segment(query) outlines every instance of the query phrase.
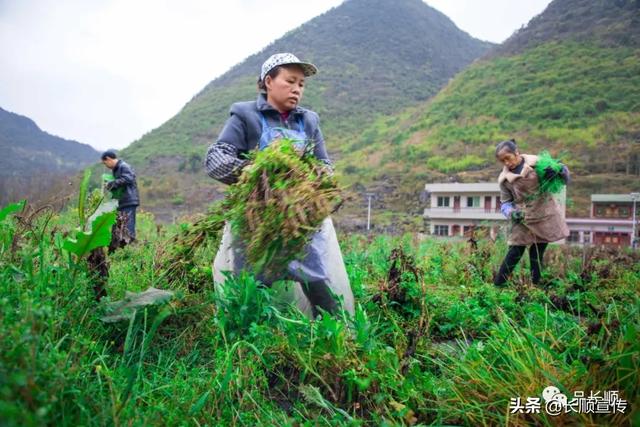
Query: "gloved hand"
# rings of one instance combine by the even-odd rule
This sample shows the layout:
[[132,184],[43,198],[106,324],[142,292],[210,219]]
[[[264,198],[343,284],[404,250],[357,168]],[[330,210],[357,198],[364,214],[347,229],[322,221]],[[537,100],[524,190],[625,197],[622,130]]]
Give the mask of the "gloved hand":
[[557,177],[559,177],[563,180],[565,184],[568,184],[570,180],[570,176],[568,168],[563,164],[561,170],[557,171],[550,167],[547,167],[544,171],[544,179],[549,182]]
[[106,190],[111,191],[115,188],[115,182],[113,181],[109,181],[111,182],[107,182],[105,185]]
[[569,171],[566,165],[563,165],[562,170],[561,168],[560,175],[561,177],[565,183],[565,184],[569,184],[571,180]]
[[525,216],[523,212],[517,209],[516,209],[511,212],[510,217],[511,221],[515,224],[520,224],[524,222]]
[[549,166],[550,167],[545,168],[544,173],[544,177],[545,181],[550,181],[561,175],[559,174],[562,172],[554,170],[553,168]]
[[510,219],[511,212],[512,213],[515,209],[513,203],[509,202],[504,202],[506,203],[502,203],[501,208],[500,206],[501,212],[505,218]]

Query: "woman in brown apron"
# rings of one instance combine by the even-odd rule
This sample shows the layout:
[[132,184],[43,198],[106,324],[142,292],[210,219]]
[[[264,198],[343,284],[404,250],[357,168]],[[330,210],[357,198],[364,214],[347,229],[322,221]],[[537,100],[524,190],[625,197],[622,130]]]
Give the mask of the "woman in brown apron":
[[[528,246],[532,280],[534,284],[540,283],[543,256],[548,243],[566,238],[569,234],[563,211],[550,193],[542,193],[539,189],[539,177],[535,170],[537,156],[519,153],[515,140],[500,142],[496,147],[496,158],[504,165],[498,180],[501,192],[501,210],[504,216],[511,221],[512,226],[508,241],[509,250],[498,272],[494,278],[494,285],[503,287]],[[569,180],[569,171],[564,165],[561,171],[557,172],[550,168],[545,169],[544,179],[552,179],[559,175],[567,184]]]

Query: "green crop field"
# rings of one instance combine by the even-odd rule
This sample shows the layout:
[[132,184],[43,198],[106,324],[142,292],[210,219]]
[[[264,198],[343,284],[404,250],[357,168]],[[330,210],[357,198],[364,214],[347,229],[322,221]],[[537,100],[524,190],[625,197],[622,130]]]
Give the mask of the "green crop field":
[[[46,209],[1,214],[0,222],[0,425],[430,425],[638,425],[639,419],[640,326],[638,288],[640,281],[640,259],[637,253],[591,248],[552,246],[547,254],[544,286],[531,287],[526,268],[520,268],[509,288],[495,289],[490,280],[507,247],[503,241],[456,242],[404,236],[340,235],[343,254],[356,301],[355,314],[324,315],[312,322],[292,308],[276,304],[273,293],[248,275],[229,279],[225,294],[215,294],[210,276],[215,247],[202,247],[183,279],[170,281],[158,271],[159,258],[181,226],[157,227],[150,213],[138,215],[138,242],[109,255],[108,297],[96,303],[92,286],[98,278],[84,259],[64,248],[77,222],[76,208],[57,213]],[[568,413],[555,416],[545,413],[510,413],[510,398],[540,397],[546,386],[554,386],[571,398],[576,391],[617,391],[627,407],[612,414]],[[169,301],[139,309],[128,321],[102,323],[108,303],[152,286],[175,292]]]

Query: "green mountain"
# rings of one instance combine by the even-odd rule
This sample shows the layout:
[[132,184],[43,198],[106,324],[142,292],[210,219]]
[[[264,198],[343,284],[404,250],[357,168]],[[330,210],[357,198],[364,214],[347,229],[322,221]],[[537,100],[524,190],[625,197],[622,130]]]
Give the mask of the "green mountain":
[[5,110],[0,107],[0,150],[2,154],[0,158],[0,204],[12,200],[37,193],[45,192],[54,178],[74,173],[99,159],[99,153],[89,145],[51,135],[43,131],[29,118]]
[[319,112],[330,153],[337,159],[345,154],[343,148],[379,117],[384,117],[429,99],[454,75],[488,50],[493,45],[475,39],[459,29],[446,16],[419,0],[346,0],[343,4],[311,20],[250,57],[210,83],[187,104],[175,117],[133,143],[121,153],[138,171],[144,204],[166,219],[177,209],[189,207],[189,211],[215,198],[221,188],[204,174],[202,164],[206,148],[214,139],[228,116],[228,109],[233,102],[255,99],[257,74],[263,61],[274,52],[290,51],[318,66],[321,72],[309,81],[302,104]]
[[544,12],[500,46],[459,74],[433,99],[392,116],[380,118],[349,146],[338,164],[345,182],[362,191],[373,191],[381,196],[381,206],[399,212],[419,213],[424,206],[419,199],[420,192],[426,182],[495,180],[500,170],[494,159],[494,145],[501,140],[514,136],[524,152],[537,153],[545,149],[565,160],[573,172],[574,181],[569,191],[569,214],[588,215],[588,196],[594,192],[623,192],[640,189],[640,1],[554,0]]

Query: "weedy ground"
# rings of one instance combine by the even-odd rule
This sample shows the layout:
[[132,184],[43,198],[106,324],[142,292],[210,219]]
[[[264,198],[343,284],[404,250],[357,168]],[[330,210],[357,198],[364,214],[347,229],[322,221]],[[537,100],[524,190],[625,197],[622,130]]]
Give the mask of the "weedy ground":
[[[248,275],[230,279],[223,295],[214,293],[212,284],[194,287],[189,282],[209,275],[215,247],[206,247],[196,254],[188,274],[170,282],[156,266],[177,230],[157,226],[148,214],[139,214],[138,242],[111,255],[106,299],[95,303],[90,276],[84,265],[62,250],[62,237],[72,229],[73,213],[42,212],[0,221],[0,424],[5,425],[532,425],[630,425],[639,423],[640,322],[639,309],[640,258],[631,252],[554,246],[548,249],[545,282],[539,287],[530,286],[526,268],[519,268],[510,287],[498,290],[491,285],[491,276],[507,249],[503,242],[480,241],[476,244],[404,237],[341,235],[342,250],[357,304],[354,315],[323,316],[314,321],[275,303],[274,295]],[[509,414],[509,398],[539,397],[548,384],[571,396],[575,390],[616,390],[629,402],[625,412],[607,415],[581,414]],[[125,291],[141,291],[151,286],[171,289],[177,294],[170,303],[141,310],[129,321],[111,324],[100,322],[107,301],[123,298]]]

